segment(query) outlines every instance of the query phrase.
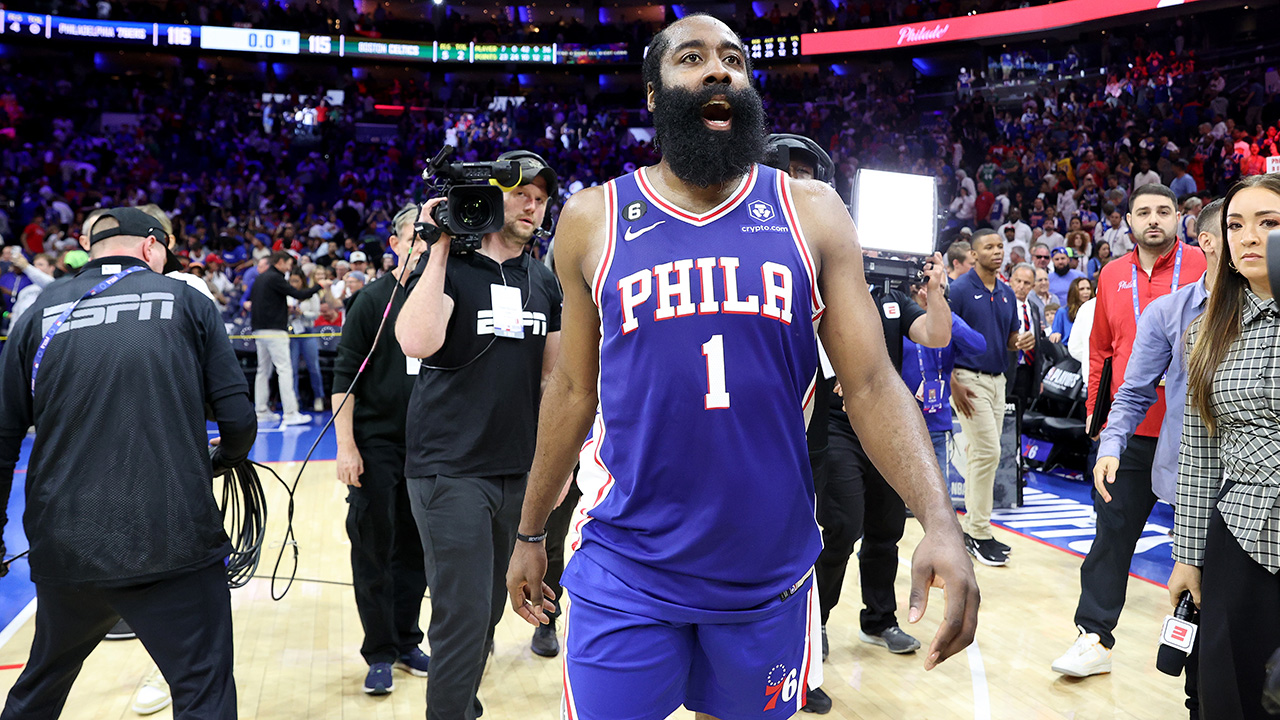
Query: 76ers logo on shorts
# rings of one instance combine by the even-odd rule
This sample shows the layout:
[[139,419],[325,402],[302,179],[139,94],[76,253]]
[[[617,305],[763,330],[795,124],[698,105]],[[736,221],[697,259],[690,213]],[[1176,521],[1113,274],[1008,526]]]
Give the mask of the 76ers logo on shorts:
[[767,677],[765,693],[768,699],[762,711],[769,711],[777,707],[780,696],[783,703],[790,703],[795,697],[798,691],[798,670],[793,668],[789,671],[780,663],[771,668]]

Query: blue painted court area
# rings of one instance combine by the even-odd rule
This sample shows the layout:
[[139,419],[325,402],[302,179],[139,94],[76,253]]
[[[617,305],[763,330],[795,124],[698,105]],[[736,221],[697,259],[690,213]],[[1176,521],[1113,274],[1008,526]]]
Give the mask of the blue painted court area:
[[[1032,471],[1027,474],[1027,483],[1023,497],[1023,507],[993,511],[992,522],[996,525],[1083,557],[1089,550],[1096,534],[1093,516],[1092,483],[1077,475],[1074,479],[1055,474],[1048,474]],[[1143,531],[1130,570],[1132,575],[1164,586],[1174,565],[1171,555],[1172,540],[1167,533],[1173,528],[1173,507],[1163,503],[1157,503]]]
[[[997,525],[1081,556],[1087,553],[1094,536],[1092,513],[1091,486],[1082,479],[1073,480],[1057,475],[1031,472],[1024,495],[1025,507],[995,511],[993,521]],[[327,412],[314,414],[310,425],[280,427],[275,423],[264,423],[250,457],[259,462],[302,461],[331,415]],[[1172,568],[1171,541],[1167,534],[1173,524],[1172,507],[1158,503],[1145,529],[1130,571],[1136,576],[1164,585]],[[12,563],[9,575],[0,580],[0,628],[7,627],[35,596],[26,559]],[[32,437],[24,439],[20,460],[8,506],[9,522],[3,534],[9,558],[28,549],[22,526],[22,514],[25,507],[25,478]],[[311,460],[335,460],[336,442],[331,428],[320,441]],[[216,425],[209,424],[210,435],[216,435]],[[283,477],[292,484],[293,475]]]

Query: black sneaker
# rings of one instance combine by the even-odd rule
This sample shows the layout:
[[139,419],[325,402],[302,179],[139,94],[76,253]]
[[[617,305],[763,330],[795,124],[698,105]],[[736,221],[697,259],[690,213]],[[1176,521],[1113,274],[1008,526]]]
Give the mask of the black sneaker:
[[998,550],[1007,556],[1011,553],[1011,547],[993,538],[989,542],[993,543],[993,546]]
[[535,630],[531,643],[532,652],[542,657],[556,657],[561,649],[556,633],[555,621],[553,617],[549,623],[540,625]]
[[829,646],[827,632],[827,630],[824,623],[821,627],[822,651],[822,657],[823,661],[826,661],[829,655]]
[[815,688],[807,692],[805,705],[801,708],[804,712],[818,714],[825,714],[830,712],[833,704],[831,698],[820,688]]
[[128,624],[122,618],[111,628],[105,636],[104,640],[127,640],[137,638],[136,634]]
[[859,636],[863,642],[887,648],[892,654],[905,654],[914,652],[921,647],[921,643],[897,626],[893,626],[877,634],[871,634],[860,631]]
[[1004,566],[1008,561],[1008,556],[999,550],[996,542],[992,539],[979,540],[965,534],[965,543],[967,551],[982,564],[990,566]]

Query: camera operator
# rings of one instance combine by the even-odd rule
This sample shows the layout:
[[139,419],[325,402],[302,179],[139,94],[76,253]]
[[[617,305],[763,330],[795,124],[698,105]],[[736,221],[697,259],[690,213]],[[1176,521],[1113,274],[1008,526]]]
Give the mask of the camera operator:
[[[815,392],[814,413],[806,434],[824,546],[816,566],[824,661],[829,649],[824,625],[838,601],[849,559],[859,538],[863,541],[860,562],[862,581],[861,641],[884,647],[894,654],[911,653],[921,644],[899,628],[895,614],[896,602],[893,585],[897,569],[897,547],[905,528],[906,506],[866,454],[849,421],[835,379],[820,377]],[[934,298],[934,310],[926,313],[903,292],[876,285],[870,291],[877,306],[890,359],[901,375],[904,338],[909,336],[931,347],[945,347],[951,340],[950,312],[944,294],[946,272],[940,253],[930,258],[924,277],[926,292]],[[766,164],[787,172],[793,179],[816,179],[830,183],[835,167],[822,147],[801,135],[771,134]],[[832,700],[820,687],[809,687],[804,711],[823,715],[831,710]]]
[[[420,361],[407,359],[391,331],[405,300],[400,271],[394,269],[352,298],[334,366],[334,422],[337,439],[337,472],[339,481],[348,487],[347,532],[351,542],[351,556],[356,605],[365,634],[360,652],[370,667],[363,689],[371,696],[392,692],[392,664],[419,677],[428,674],[428,658],[418,647],[424,637],[418,622],[427,582],[421,540],[410,507],[405,480],[405,416]],[[419,208],[410,203],[394,217],[390,246],[407,268],[413,267],[425,246],[413,243]],[[344,396],[372,348],[369,364],[344,406]],[[374,344],[380,321],[389,302],[388,326]]]
[[[10,692],[1,718],[57,717],[84,659],[121,616],[131,625],[172,686],[176,717],[236,718],[230,598],[224,562],[231,548],[212,494],[211,475],[245,459],[257,433],[247,386],[215,306],[184,283],[160,275],[168,254],[156,219],[135,208],[116,208],[97,217],[90,241],[92,259],[77,276],[49,286],[17,327],[0,360],[0,500],[7,502],[21,441],[33,421],[37,430],[25,486],[29,511],[24,518],[38,603],[35,635],[29,661]],[[222,442],[210,452],[205,426],[206,404],[218,423]]]
[[[396,323],[396,336],[406,356],[426,358],[413,390],[407,418],[407,458],[405,470],[413,511],[425,550],[433,603],[428,637],[433,656],[427,695],[428,719],[476,718],[483,711],[476,695],[495,627],[505,607],[505,574],[516,540],[527,477],[532,462],[542,381],[553,366],[559,348],[562,293],[552,272],[524,251],[546,217],[548,198],[557,196],[557,176],[539,156],[519,151],[502,155],[498,160],[519,159],[522,183],[503,194],[503,228],[482,237],[477,252],[451,255],[452,237],[443,231],[431,247]],[[434,211],[444,199],[436,198],[421,208],[421,236],[437,232]]]

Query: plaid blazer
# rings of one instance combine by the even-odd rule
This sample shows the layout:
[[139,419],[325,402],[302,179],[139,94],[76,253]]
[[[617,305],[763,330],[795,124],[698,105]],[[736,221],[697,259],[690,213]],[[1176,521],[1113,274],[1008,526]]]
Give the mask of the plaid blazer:
[[[1241,332],[1215,373],[1210,404],[1217,423],[1217,433],[1211,437],[1190,397],[1186,406],[1180,450],[1173,559],[1195,566],[1202,566],[1206,533],[1213,508],[1217,506],[1229,529],[1244,550],[1273,574],[1280,570],[1280,352],[1280,316],[1274,299],[1263,300],[1246,288]],[[1194,346],[1204,315],[1188,329],[1188,347]]]

